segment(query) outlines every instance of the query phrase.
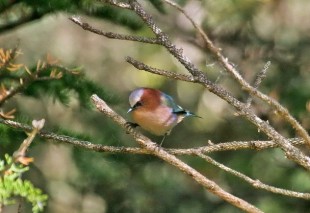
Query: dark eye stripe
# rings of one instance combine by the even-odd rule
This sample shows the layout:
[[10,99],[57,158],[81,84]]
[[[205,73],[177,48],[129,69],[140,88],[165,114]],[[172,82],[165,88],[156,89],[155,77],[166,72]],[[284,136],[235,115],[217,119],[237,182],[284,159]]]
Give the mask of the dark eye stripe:
[[139,100],[137,103],[136,101],[136,104],[131,108],[135,109],[143,105],[142,104]]

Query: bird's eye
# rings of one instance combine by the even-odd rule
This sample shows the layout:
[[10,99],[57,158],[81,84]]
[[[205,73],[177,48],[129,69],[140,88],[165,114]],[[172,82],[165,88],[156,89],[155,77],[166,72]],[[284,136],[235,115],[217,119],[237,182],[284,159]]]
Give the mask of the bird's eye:
[[137,103],[136,101],[136,104],[132,107],[135,109],[143,105],[142,104],[139,100]]

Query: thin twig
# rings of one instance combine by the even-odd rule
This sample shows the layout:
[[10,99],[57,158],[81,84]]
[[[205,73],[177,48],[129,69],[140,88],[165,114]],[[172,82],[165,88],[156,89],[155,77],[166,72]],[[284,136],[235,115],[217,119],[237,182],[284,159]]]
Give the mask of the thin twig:
[[[256,76],[253,86],[253,88],[258,89],[258,88],[262,81],[266,76],[266,73],[268,69],[271,64],[271,63],[269,60],[264,66],[264,68],[258,72],[258,74]],[[251,96],[247,99],[246,103],[246,106],[249,107],[250,107],[250,106],[252,102],[253,98]]]
[[115,6],[125,9],[129,9],[131,8],[129,4],[123,2],[119,2],[116,0],[98,0],[99,2],[108,3],[114,6]]
[[193,82],[195,81],[193,77],[189,75],[179,74],[174,72],[168,71],[165,70],[152,67],[138,61],[131,57],[127,56],[126,59],[127,62],[131,64],[136,68],[140,70],[148,71],[148,72],[159,75],[163,75],[163,76],[177,80],[187,81],[189,82]]
[[[194,148],[186,149],[166,149],[169,153],[178,155],[182,154],[186,155],[184,154],[192,155],[198,151],[202,153],[222,152],[223,151],[233,151],[246,149],[261,150],[269,148],[275,148],[279,145],[272,141],[233,141],[231,142],[226,142],[218,143],[206,146]],[[304,144],[304,143],[303,139],[299,138],[293,138],[289,139],[290,143],[295,146]]]
[[310,200],[310,193],[306,193],[298,192],[290,190],[282,189],[277,187],[271,186],[262,182],[259,180],[255,180],[246,175],[241,173],[222,164],[216,161],[210,157],[201,153],[202,152],[197,152],[196,155],[219,168],[245,181],[251,185],[255,188],[261,189],[277,194],[279,194],[291,197],[300,198],[308,200]]
[[38,132],[43,128],[45,121],[43,118],[42,120],[36,121],[38,120],[33,120],[32,124],[33,124],[31,128],[31,132],[28,132],[28,136],[21,144],[17,150],[13,153],[13,157],[12,161],[8,163],[5,167],[0,173],[0,177],[6,173],[11,168],[13,164],[17,162],[27,165],[34,160],[31,158],[26,157],[26,152],[30,145],[33,141]]
[[159,44],[158,40],[155,38],[148,38],[140,36],[125,35],[111,32],[105,32],[97,29],[93,27],[89,24],[85,22],[82,22],[80,17],[76,16],[71,16],[73,17],[69,17],[69,21],[70,20],[81,27],[85,30],[92,32],[96,34],[104,36],[111,39],[125,40],[153,44]]

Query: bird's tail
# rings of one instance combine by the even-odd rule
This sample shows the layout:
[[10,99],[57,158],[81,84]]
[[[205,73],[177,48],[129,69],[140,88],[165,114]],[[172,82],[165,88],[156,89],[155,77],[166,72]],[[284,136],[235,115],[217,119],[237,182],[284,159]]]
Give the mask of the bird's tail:
[[192,116],[194,117],[203,118],[200,116],[196,115],[196,114],[191,112],[187,110],[184,110],[180,111],[174,113],[184,117]]
[[195,114],[189,111],[186,111],[186,116],[191,116],[199,118],[203,118],[202,117]]

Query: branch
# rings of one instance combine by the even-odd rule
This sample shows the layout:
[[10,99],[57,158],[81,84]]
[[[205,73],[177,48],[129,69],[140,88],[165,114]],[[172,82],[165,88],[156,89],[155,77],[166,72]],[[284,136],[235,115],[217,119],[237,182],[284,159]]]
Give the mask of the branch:
[[[140,148],[115,147],[111,146],[104,146],[100,144],[94,144],[88,141],[82,140],[72,137],[64,135],[61,135],[50,132],[43,130],[41,130],[36,134],[43,138],[53,140],[57,142],[69,144],[78,147],[98,152],[105,152],[113,154],[119,153],[130,154],[148,154],[146,151]],[[7,120],[0,118],[0,123],[4,124],[11,127],[29,132],[33,130],[33,127],[29,125],[10,120]]]
[[[189,166],[185,163],[158,146],[148,138],[141,134],[133,130],[128,132],[131,134],[141,147],[147,150],[151,154],[159,158],[176,167],[180,170],[194,179],[198,183],[208,190],[210,192],[233,205],[245,211],[250,212],[263,212],[257,208],[249,203],[225,191],[218,185],[214,182],[208,179],[200,173],[194,169]],[[95,105],[98,110],[106,115],[123,128],[126,128],[126,122],[124,118],[117,114],[102,100],[96,95],[92,95],[91,98]]]
[[61,76],[54,75],[56,76],[54,76],[50,74],[50,76],[40,76],[38,75],[46,70],[54,68],[67,73],[74,74],[74,71],[72,71],[65,67],[58,65],[54,65],[43,62],[42,64],[40,60],[39,60],[37,64],[37,65],[36,71],[32,72],[25,66],[24,67],[26,71],[23,77],[19,77],[18,79],[12,79],[16,81],[18,80],[19,85],[7,91],[0,99],[0,107],[9,99],[13,97],[15,95],[23,91],[24,90],[33,83],[39,81],[47,81],[56,80],[60,78]]
[[248,92],[253,96],[255,96],[261,99],[278,111],[279,114],[289,123],[306,142],[306,143],[310,148],[310,137],[306,130],[302,127],[300,123],[291,115],[290,115],[289,111],[278,102],[272,98],[264,94],[253,87],[248,83],[244,79],[231,63],[228,60],[228,59],[221,54],[221,50],[214,45],[207,35],[199,25],[195,23],[195,21],[176,3],[169,0],[163,0],[167,3],[179,10],[192,24],[202,38],[210,52],[214,55],[227,72],[229,72],[237,82],[241,85],[244,90]]
[[[257,75],[254,81],[253,87],[257,90],[262,81],[266,76],[266,73],[268,69],[271,64],[271,63],[269,60],[264,66],[264,67]],[[251,104],[253,99],[252,97],[249,97],[246,102],[247,107],[250,107]]]
[[[297,148],[291,145],[290,142],[273,129],[268,123],[262,120],[253,113],[247,106],[247,105],[242,103],[236,99],[230,94],[222,88],[211,82],[206,79],[206,87],[212,92],[220,97],[225,100],[232,105],[237,108],[241,115],[245,116],[249,120],[254,124],[262,131],[264,132],[276,142],[285,152],[287,156],[294,160],[294,161],[308,169],[310,169],[310,159],[306,156]],[[154,68],[136,60],[128,56],[125,60],[140,70],[142,69],[149,72],[160,75],[170,78],[185,81],[191,82],[195,82],[192,77],[185,75],[177,74],[173,72]]]
[[210,163],[219,168],[235,176],[240,178],[251,185],[255,188],[261,189],[277,194],[279,194],[291,197],[300,198],[310,200],[310,193],[303,193],[290,190],[283,189],[268,185],[263,183],[259,180],[254,180],[251,178],[243,174],[224,165],[216,161],[210,157],[199,152],[197,152],[196,155]]
[[130,9],[130,5],[126,3],[120,2],[119,2],[116,0],[97,0],[104,3],[112,4],[111,5],[119,7],[125,9]]
[[[277,144],[272,141],[234,141],[230,142],[221,142],[216,144],[210,143],[210,145],[195,148],[183,149],[164,149],[171,154],[178,155],[195,155],[197,151],[204,153],[208,153],[228,151],[233,151],[246,149],[250,149],[259,150],[271,148],[277,148],[279,144]],[[61,135],[43,130],[37,133],[41,138],[52,140],[56,142],[64,143],[72,145],[76,147],[82,148],[93,151],[99,152],[103,152],[111,154],[150,154],[148,151],[142,148],[134,147],[133,148],[127,147],[123,147],[107,146],[99,144],[95,144],[89,141],[82,140],[72,137],[64,135]],[[29,132],[33,130],[33,127],[25,124],[10,120],[0,118],[0,123],[1,123],[10,127],[22,130]],[[303,139],[299,138],[291,138],[289,140],[292,145],[303,145],[304,143]]]
[[[277,144],[272,141],[234,141],[230,142],[224,142],[215,144],[211,143],[211,145],[201,147],[186,149],[169,149],[165,150],[172,154],[179,155],[194,155],[198,152],[196,151],[203,153],[207,153],[227,151],[233,151],[246,149],[261,150],[269,148],[274,148],[278,147],[278,144]],[[289,140],[292,145],[300,145],[304,144],[304,143],[303,139],[299,138],[291,138]]]
[[44,119],[38,121],[33,119],[32,124],[31,132],[27,132],[28,136],[22,143],[18,149],[13,154],[13,156],[12,161],[8,162],[8,164],[2,170],[0,173],[0,178],[10,170],[10,169],[14,163],[19,162],[25,165],[27,165],[34,160],[33,159],[33,158],[26,157],[26,152],[29,147],[33,141],[37,133],[43,128],[45,121]]
[[158,40],[155,38],[149,38],[138,36],[127,35],[119,34],[111,32],[105,32],[97,29],[88,24],[89,23],[83,22],[81,21],[80,17],[74,16],[68,18],[70,20],[81,27],[85,30],[92,32],[96,34],[104,36],[111,39],[126,40],[152,44],[159,44]]
[[[194,155],[202,158],[221,169],[238,177],[251,184],[253,187],[263,189],[271,192],[293,197],[305,199],[309,199],[309,195],[306,193],[302,193],[273,187],[263,183],[258,180],[254,180],[248,177],[241,173],[231,169],[217,162],[213,159],[205,155],[204,153],[209,153],[213,152],[234,150],[243,149],[253,149],[258,150],[277,147],[277,144],[271,141],[233,141],[235,142],[230,142],[214,144],[210,143],[211,145],[200,147],[188,149],[165,149],[168,153],[176,155]],[[106,146],[99,144],[94,144],[88,141],[79,140],[79,139],[63,135],[53,133],[42,130],[39,131],[35,130],[34,126],[31,126],[14,121],[8,120],[0,119],[0,123],[2,123],[8,126],[30,132],[36,131],[36,134],[42,138],[51,140],[62,143],[66,143],[71,145],[93,151],[99,152],[103,152],[111,154],[146,154],[148,155],[152,153],[143,148],[116,147],[112,146]],[[289,141],[294,145],[300,145],[304,143],[303,139],[297,138],[293,138]],[[24,150],[27,149],[29,143],[27,141],[27,145],[20,149]],[[15,154],[15,156],[25,156],[23,155],[19,155]],[[18,153],[25,153],[24,152],[15,152]]]
[[183,50],[178,48],[173,44],[170,41],[167,35],[154,23],[153,19],[150,15],[146,13],[138,2],[131,0],[130,2],[131,8],[147,25],[153,32],[162,45],[192,74],[196,82],[201,84],[207,88],[211,92],[215,94],[236,108],[240,114],[246,118],[255,125],[263,132],[274,141],[279,144],[280,148],[285,152],[286,156],[305,168],[310,170],[310,158],[305,155],[297,148],[291,145],[286,138],[279,134],[274,128],[270,126],[268,122],[262,120],[249,109],[246,106],[246,105],[235,98],[227,91],[221,87],[208,80],[204,73],[197,68],[183,53]]
[[152,67],[145,64],[134,59],[134,58],[127,56],[125,60],[129,63],[133,65],[136,69],[147,71],[151,73],[164,76],[172,79],[185,81],[189,82],[193,82],[195,81],[193,77],[189,75],[178,74],[174,72],[164,70]]

